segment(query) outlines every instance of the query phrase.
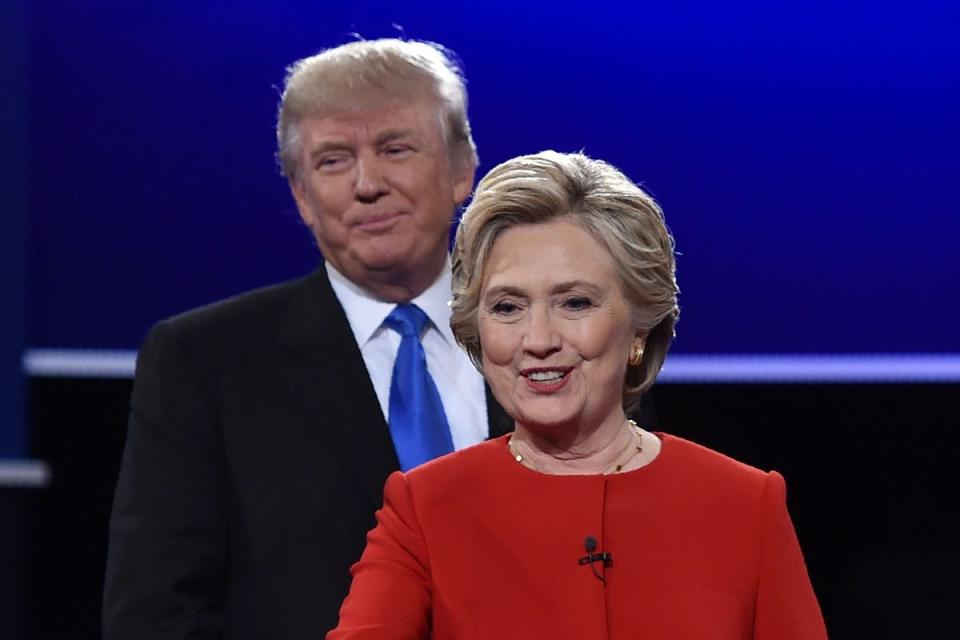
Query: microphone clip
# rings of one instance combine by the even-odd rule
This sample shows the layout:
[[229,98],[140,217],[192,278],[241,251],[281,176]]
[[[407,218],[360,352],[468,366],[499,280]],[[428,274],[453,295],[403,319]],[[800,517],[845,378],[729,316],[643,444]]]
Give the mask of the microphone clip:
[[597,541],[593,536],[587,536],[584,541],[584,547],[587,555],[578,559],[579,566],[589,565],[594,576],[603,583],[605,584],[605,577],[602,573],[597,571],[595,563],[600,562],[603,569],[605,569],[612,566],[612,554],[608,552],[596,552],[598,546]]
[[591,564],[595,562],[603,562],[603,567],[607,568],[612,566],[612,554],[608,552],[604,552],[600,553],[591,553],[586,556],[579,558],[578,561],[579,565]]

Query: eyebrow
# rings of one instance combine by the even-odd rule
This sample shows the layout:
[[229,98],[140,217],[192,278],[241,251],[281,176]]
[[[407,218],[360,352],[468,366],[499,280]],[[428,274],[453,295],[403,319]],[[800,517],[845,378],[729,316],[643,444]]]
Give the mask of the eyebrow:
[[549,290],[551,294],[563,293],[574,289],[581,288],[587,289],[594,293],[599,293],[602,289],[595,283],[583,280],[572,280],[570,281],[562,282],[555,285]]
[[375,137],[374,140],[376,146],[380,146],[389,142],[409,136],[412,134],[412,130],[399,128],[392,129],[388,129],[378,133]]
[[324,141],[315,146],[309,153],[309,158],[312,160],[325,153],[332,151],[345,151],[350,149],[350,145],[344,142],[334,141]]
[[[598,294],[602,292],[601,287],[591,282],[583,280],[572,280],[558,283],[550,288],[549,293],[551,295],[561,294],[576,289],[586,289],[594,294]],[[484,299],[502,294],[518,296],[522,297],[528,295],[523,288],[513,285],[504,284],[495,286],[488,290],[484,295]]]
[[486,299],[506,294],[521,297],[526,295],[523,289],[510,285],[498,285],[487,290],[484,294],[484,299]]
[[[348,151],[352,149],[352,145],[346,142],[333,140],[319,142],[309,153],[309,158],[312,160],[325,153],[331,151]],[[403,138],[411,135],[412,131],[408,129],[395,128],[385,130],[377,134],[374,140],[375,146],[381,146],[395,140]]]

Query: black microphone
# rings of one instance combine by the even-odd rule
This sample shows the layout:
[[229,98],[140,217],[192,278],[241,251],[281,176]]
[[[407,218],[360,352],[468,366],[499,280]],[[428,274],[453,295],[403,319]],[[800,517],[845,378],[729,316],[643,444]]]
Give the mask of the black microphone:
[[585,549],[587,553],[592,555],[594,551],[596,551],[597,546],[597,542],[595,538],[591,536],[586,536],[584,543]]
[[578,559],[578,564],[581,565],[589,564],[593,573],[597,579],[605,583],[605,578],[597,570],[594,563],[601,562],[603,568],[612,567],[612,554],[607,552],[596,553],[598,544],[596,539],[592,536],[587,535],[584,541],[584,545],[587,555]]

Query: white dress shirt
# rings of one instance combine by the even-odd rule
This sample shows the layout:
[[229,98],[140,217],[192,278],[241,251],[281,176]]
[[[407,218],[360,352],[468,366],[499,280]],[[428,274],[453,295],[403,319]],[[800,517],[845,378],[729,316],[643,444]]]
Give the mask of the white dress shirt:
[[[464,352],[455,342],[449,323],[451,313],[447,302],[451,299],[451,276],[449,262],[434,283],[419,296],[410,301],[424,311],[430,320],[420,340],[426,355],[427,367],[437,386],[451,433],[454,449],[460,449],[485,440],[489,432],[483,379]],[[382,325],[396,304],[381,301],[343,276],[328,262],[324,263],[333,290],[344,310],[374,387],[385,421],[389,420],[389,398],[393,367],[402,336],[397,332]]]

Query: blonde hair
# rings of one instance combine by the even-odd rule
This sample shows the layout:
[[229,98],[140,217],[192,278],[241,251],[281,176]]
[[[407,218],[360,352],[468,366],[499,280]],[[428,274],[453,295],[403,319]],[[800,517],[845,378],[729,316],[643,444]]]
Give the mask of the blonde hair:
[[485,261],[497,239],[505,230],[518,225],[540,224],[562,218],[577,224],[608,250],[614,262],[623,292],[629,306],[631,327],[639,335],[647,336],[644,352],[639,365],[628,366],[623,393],[625,407],[631,407],[653,383],[661,368],[674,334],[674,327],[679,315],[673,239],[667,229],[661,209],[653,199],[612,165],[583,155],[544,151],[537,154],[517,157],[495,167],[481,180],[458,228],[453,255],[453,296],[451,326],[456,339],[479,369],[482,361],[482,346],[479,339],[478,314]]
[[283,175],[290,179],[298,177],[302,141],[298,125],[304,118],[327,111],[337,111],[376,103],[387,97],[413,100],[426,94],[431,95],[438,101],[441,128],[449,149],[451,159],[475,167],[478,161],[467,115],[467,96],[464,77],[453,52],[436,43],[391,38],[348,43],[299,60],[288,66],[278,110],[276,130],[278,164]]

